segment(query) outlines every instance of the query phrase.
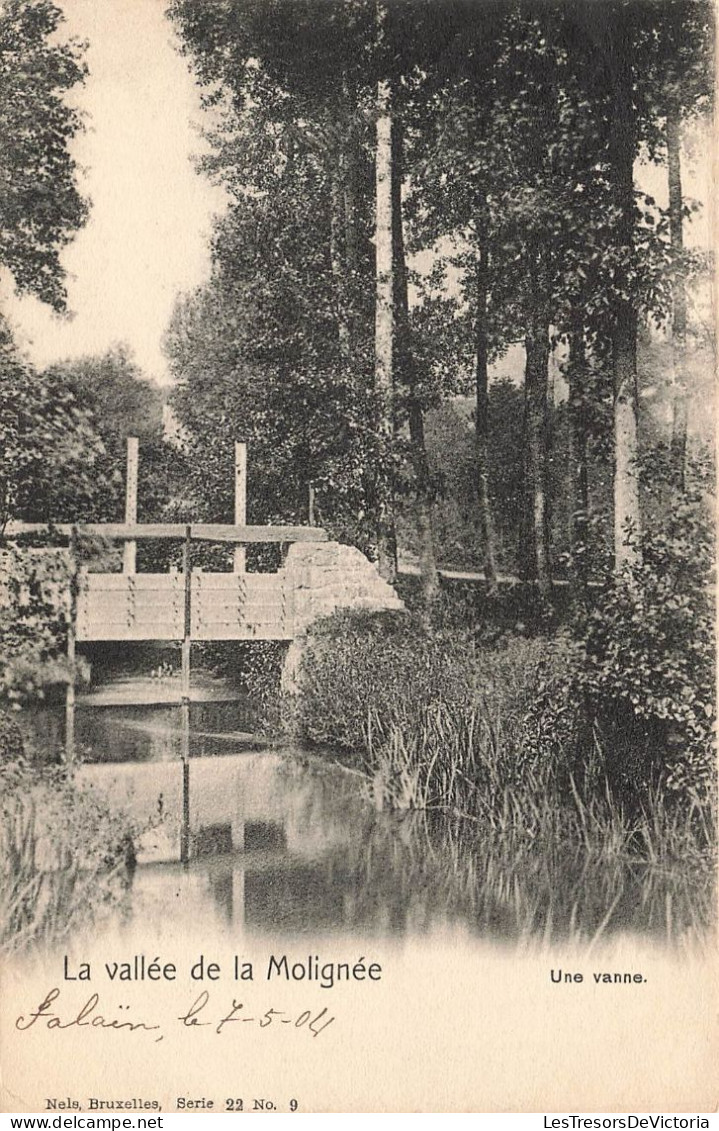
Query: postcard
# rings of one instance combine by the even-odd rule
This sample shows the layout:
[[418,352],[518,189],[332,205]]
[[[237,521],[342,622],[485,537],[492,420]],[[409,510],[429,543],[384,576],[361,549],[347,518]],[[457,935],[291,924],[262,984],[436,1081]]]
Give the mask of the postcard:
[[665,1126],[704,1127],[717,1102],[715,647],[714,641],[715,373],[712,210],[715,8],[704,0],[422,0],[4,0],[0,8],[0,483],[1,1074],[3,1111],[95,1119],[122,1114],[151,1127],[163,1112],[645,1112]]

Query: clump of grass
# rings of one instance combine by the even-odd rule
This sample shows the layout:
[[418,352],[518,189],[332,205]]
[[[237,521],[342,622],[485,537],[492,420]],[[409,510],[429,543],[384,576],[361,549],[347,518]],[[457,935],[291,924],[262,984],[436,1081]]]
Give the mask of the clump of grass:
[[[483,883],[512,893],[513,900],[526,905],[514,909],[520,922],[551,932],[553,923],[576,935],[592,927],[592,938],[637,920],[635,901],[642,903],[644,926],[671,939],[688,929],[698,932],[712,920],[714,903],[715,832],[707,805],[696,798],[688,804],[660,784],[652,786],[639,804],[624,805],[596,765],[590,786],[558,771],[550,761],[522,760],[508,747],[496,719],[480,708],[456,713],[440,705],[426,711],[408,738],[395,720],[381,728],[377,720],[368,730],[366,792],[376,806],[397,809],[435,809],[465,824],[462,843],[469,859],[478,861]],[[528,891],[540,901],[533,911],[525,904]]]
[[72,934],[79,927],[93,921],[121,898],[126,882],[128,861],[132,851],[132,835],[121,817],[110,814],[92,794],[79,789],[65,769],[37,769],[22,758],[0,766],[0,786],[3,797],[0,818],[0,952],[23,951],[31,946],[55,943]]

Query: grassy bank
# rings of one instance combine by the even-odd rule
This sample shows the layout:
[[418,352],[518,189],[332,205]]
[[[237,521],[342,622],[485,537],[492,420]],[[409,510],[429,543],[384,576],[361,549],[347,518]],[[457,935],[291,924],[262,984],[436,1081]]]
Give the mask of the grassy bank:
[[125,887],[128,861],[132,853],[131,831],[121,815],[112,815],[90,792],[79,788],[66,767],[38,767],[25,754],[14,724],[0,713],[0,948],[0,952],[21,951],[33,945],[55,944],[93,922],[121,898]]
[[508,634],[488,645],[457,629],[427,628],[409,615],[338,614],[316,626],[303,661],[297,720],[303,740],[329,752],[361,777],[364,791],[377,809],[424,811],[431,817],[427,854],[440,826],[443,843],[452,847],[452,883],[478,884],[514,904],[518,920],[545,929],[554,917],[594,934],[627,919],[628,903],[645,903],[647,925],[669,935],[699,928],[713,917],[715,826],[712,788],[701,774],[689,776],[683,763],[688,747],[676,745],[677,722],[662,728],[636,717],[629,735],[622,705],[613,701],[606,713],[587,691],[582,671],[583,658],[568,635],[532,639]]

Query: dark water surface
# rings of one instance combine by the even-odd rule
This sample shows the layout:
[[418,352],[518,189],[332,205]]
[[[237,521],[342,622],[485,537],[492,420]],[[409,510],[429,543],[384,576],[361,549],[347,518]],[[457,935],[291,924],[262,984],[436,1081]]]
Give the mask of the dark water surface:
[[[80,706],[75,710],[75,744],[77,753],[83,764],[138,763],[172,761],[181,758],[181,713],[178,704],[149,704],[144,705]],[[235,752],[239,746],[266,745],[266,740],[255,734],[256,718],[251,705],[245,698],[218,702],[194,702],[190,704],[190,752],[192,757],[203,757]],[[24,712],[19,719],[27,736],[35,747],[57,760],[64,748],[64,709],[48,706]]]

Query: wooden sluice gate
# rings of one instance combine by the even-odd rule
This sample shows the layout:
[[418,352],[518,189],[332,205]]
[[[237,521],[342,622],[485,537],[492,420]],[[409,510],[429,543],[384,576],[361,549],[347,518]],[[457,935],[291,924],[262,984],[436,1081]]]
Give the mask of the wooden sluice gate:
[[[137,523],[138,445],[135,438],[128,438],[125,519],[122,523],[55,524],[52,531],[68,537],[71,574],[67,653],[70,670],[74,672],[78,642],[177,642],[181,644],[181,739],[183,794],[180,859],[187,863],[190,853],[190,720],[191,648],[192,642],[270,640],[292,640],[295,634],[293,584],[282,564],[276,572],[247,572],[246,545],[279,544],[282,558],[294,542],[326,543],[327,533],[313,526],[247,526],[246,521],[246,444],[235,445],[235,523],[202,524]],[[88,572],[78,561],[78,538],[94,537],[123,543],[122,572]],[[163,573],[136,572],[137,542],[158,540],[182,543],[182,567]],[[202,542],[234,546],[232,572],[209,572],[191,567],[192,545]],[[74,759],[76,686],[72,678],[66,688],[65,739],[67,759]],[[46,531],[46,524],[11,522],[5,530],[9,537]]]
[[[7,538],[30,535],[66,537],[70,584],[52,595],[67,620],[67,658],[71,674],[76,670],[76,647],[93,642],[139,643],[174,642],[181,645],[181,682],[180,689],[182,776],[183,787],[181,859],[187,862],[190,852],[190,716],[192,643],[217,641],[285,641],[289,644],[283,667],[283,685],[291,692],[295,687],[306,632],[316,620],[343,608],[367,611],[404,610],[403,602],[359,548],[331,540],[316,526],[248,525],[246,521],[246,445],[235,446],[235,495],[234,522],[223,524],[197,523],[141,523],[137,519],[138,444],[132,438],[128,442],[125,519],[122,523],[52,524],[9,522],[4,530]],[[81,562],[81,545],[92,538],[122,544],[122,567],[115,572],[94,572]],[[175,543],[174,566],[165,572],[137,572],[137,545],[142,541]],[[193,566],[192,550],[199,543],[223,545],[233,550],[226,572],[205,571]],[[273,544],[279,548],[279,565],[272,573],[247,570],[247,545]],[[75,749],[75,677],[66,686],[65,739],[67,759],[73,760]],[[311,522],[315,506],[310,492],[309,513]]]
[[[168,574],[86,574],[78,580],[76,627],[77,641],[177,641],[185,638],[185,575],[174,571]],[[293,638],[292,595],[283,572],[269,574],[227,574],[192,571],[189,589],[190,618],[188,635],[192,641],[242,640],[288,640]]]
[[[246,445],[236,444],[236,479],[235,522],[226,524],[137,523],[137,441],[128,439],[126,517],[124,523],[53,524],[53,532],[67,536],[73,573],[70,631],[73,647],[75,642],[111,641],[118,642],[261,640],[292,640],[295,634],[293,619],[293,586],[282,566],[274,572],[247,572],[246,567],[246,545],[278,544],[283,552],[294,542],[326,543],[327,533],[313,526],[253,526],[245,524]],[[123,542],[123,572],[89,572],[77,564],[77,542],[79,537]],[[136,550],[138,541],[182,542],[182,568],[161,572],[136,572]],[[191,545],[204,542],[234,546],[233,572],[211,572],[191,567]],[[5,535],[12,537],[48,530],[44,523],[9,522]]]

